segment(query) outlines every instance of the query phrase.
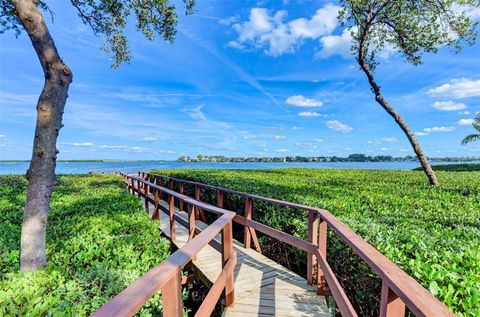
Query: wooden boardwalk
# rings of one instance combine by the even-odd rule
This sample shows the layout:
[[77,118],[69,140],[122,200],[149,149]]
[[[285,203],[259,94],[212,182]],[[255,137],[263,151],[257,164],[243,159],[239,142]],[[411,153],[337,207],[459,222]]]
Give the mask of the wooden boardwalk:
[[[260,316],[331,316],[324,297],[316,294],[316,287],[308,285],[305,279],[296,274],[252,249],[245,249],[241,243],[234,239],[234,248],[237,253],[237,264],[234,270],[234,282],[235,298],[234,307],[224,309],[223,316],[239,317]],[[193,264],[202,280],[209,286],[213,284],[221,272],[221,253],[210,245],[206,245],[198,254]],[[187,243],[189,235],[189,230],[177,221],[175,223],[176,239],[172,241],[179,249]],[[160,229],[168,238],[170,232],[168,215],[160,210]],[[188,223],[188,216],[186,212],[175,208],[176,215]],[[197,219],[196,224],[197,229],[203,230],[208,226]],[[168,203],[160,200],[160,209],[168,210]],[[154,212],[154,205],[149,203],[150,217]],[[214,239],[220,243],[222,237],[218,236]]]

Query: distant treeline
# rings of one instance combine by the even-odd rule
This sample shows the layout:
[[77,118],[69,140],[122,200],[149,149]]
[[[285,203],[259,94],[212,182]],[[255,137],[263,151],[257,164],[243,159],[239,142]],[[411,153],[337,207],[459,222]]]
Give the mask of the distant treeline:
[[[417,161],[417,157],[413,156],[395,157],[387,155],[369,156],[362,154],[351,154],[347,157],[327,156],[316,156],[312,157],[298,156],[274,157],[236,157],[214,156],[207,156],[199,155],[195,157],[185,156],[180,156],[177,160],[181,162],[394,162]],[[445,157],[443,158],[429,158],[430,161],[453,162],[465,162],[480,161],[480,157]]]

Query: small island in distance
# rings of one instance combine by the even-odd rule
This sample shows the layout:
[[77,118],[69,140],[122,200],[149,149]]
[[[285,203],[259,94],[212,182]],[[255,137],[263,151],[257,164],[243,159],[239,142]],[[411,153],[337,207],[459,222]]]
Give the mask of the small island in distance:
[[[388,155],[366,156],[368,155],[355,153],[347,156],[348,157],[328,156],[313,156],[309,157],[301,156],[290,156],[268,157],[229,157],[217,155],[211,156],[205,156],[200,154],[195,157],[185,156],[180,156],[176,161],[183,162],[402,162],[417,161],[417,157],[413,156],[395,157]],[[428,159],[433,162],[480,162],[480,157],[439,157],[437,158],[433,157]]]

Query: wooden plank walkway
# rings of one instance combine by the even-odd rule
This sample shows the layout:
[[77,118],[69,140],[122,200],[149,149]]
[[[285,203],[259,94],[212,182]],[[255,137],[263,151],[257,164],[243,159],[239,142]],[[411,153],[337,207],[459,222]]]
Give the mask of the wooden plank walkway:
[[[273,316],[289,316],[293,317],[302,316],[331,316],[324,297],[316,294],[316,288],[308,285],[305,279],[296,274],[252,249],[245,249],[241,243],[234,239],[234,248],[237,253],[237,264],[234,270],[234,281],[235,301],[234,307],[226,308],[222,315],[228,317]],[[211,246],[207,244],[198,254],[193,263],[204,282],[211,285],[217,278],[221,271],[221,253]],[[188,229],[176,221],[175,223],[176,239],[172,242],[179,248],[187,243],[189,234]],[[168,238],[170,232],[168,215],[160,210],[160,229]],[[188,214],[175,207],[175,214],[188,223]],[[200,231],[208,226],[197,219],[196,226]],[[160,200],[161,207],[168,211],[168,203]],[[150,218],[154,211],[154,205],[150,202],[149,207]],[[215,240],[221,242],[221,237],[217,236]]]

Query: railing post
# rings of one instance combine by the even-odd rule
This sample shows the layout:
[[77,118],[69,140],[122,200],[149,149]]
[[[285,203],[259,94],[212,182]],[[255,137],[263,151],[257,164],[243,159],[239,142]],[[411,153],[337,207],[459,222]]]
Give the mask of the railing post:
[[175,213],[174,204],[174,196],[170,195],[169,198],[169,211],[170,229],[170,238],[172,241],[176,239],[175,224],[174,211]]
[[189,204],[188,207],[188,216],[189,232],[189,236],[188,240],[192,240],[194,238],[196,226],[195,225],[195,208],[194,206]]
[[137,189],[138,189],[137,193],[138,197],[141,197],[141,183],[139,179],[137,181]]
[[217,190],[217,207],[222,208],[223,208],[223,198],[224,194],[223,191],[219,190],[218,192]]
[[[222,254],[222,268],[225,267],[233,252],[233,235],[232,220],[230,220],[225,226],[222,231],[222,241],[223,245]],[[234,276],[233,270],[228,273],[226,280],[224,293],[225,301],[225,306],[230,307],[234,306]]]
[[[324,219],[320,219],[319,228],[318,242],[319,252],[326,260],[327,258],[327,223]],[[317,268],[317,277],[316,275],[317,281],[316,280],[317,287],[317,295],[327,295],[327,285],[324,273],[321,268],[318,259],[316,264]]]
[[169,280],[162,288],[162,296],[163,316],[182,317],[183,315],[182,303],[182,299],[181,278],[179,273],[176,273],[174,277]]
[[131,194],[133,195],[135,194],[134,179],[132,178],[130,178],[131,188]]
[[144,189],[145,196],[144,194],[145,200],[145,208],[147,213],[149,213],[149,200],[150,186],[146,184],[145,185],[145,191]]
[[381,296],[380,311],[380,317],[404,317],[405,313],[405,305],[403,301],[391,290],[387,283],[383,279],[382,284]]
[[173,190],[173,181],[174,180],[170,179],[168,181],[168,188],[171,190]]
[[[192,240],[194,238],[195,234],[196,227],[195,220],[195,206],[194,206],[190,204],[188,206],[188,220],[189,232],[189,236],[188,241]],[[192,256],[192,261],[195,261],[197,258],[196,254]]]
[[[159,186],[163,187],[163,177],[161,176],[159,176]],[[164,200],[164,195],[165,195],[162,191],[160,194],[160,199],[163,200]]]
[[[308,211],[308,241],[313,244],[318,246],[318,226],[319,222],[317,213],[313,211]],[[314,284],[314,269],[316,258],[310,251],[307,255],[307,283],[310,285]]]
[[[244,216],[247,220],[251,220],[252,218],[252,200],[249,196],[245,197],[245,205]],[[250,249],[251,241],[251,235],[248,224],[246,222],[244,229],[244,245],[246,249]]]
[[[183,211],[184,209],[184,201],[180,199],[179,204],[179,209]],[[182,183],[184,182],[180,183],[180,194],[182,194],[183,196],[184,192],[184,183]]]
[[[196,212],[196,218],[199,219],[201,215],[201,217],[203,222],[205,223],[207,222],[206,219],[205,215],[202,209],[198,207],[195,208]],[[196,185],[195,186],[195,200],[200,201],[201,201],[201,190],[200,186]]]
[[154,207],[153,219],[160,220],[159,207],[159,200],[158,191],[159,190],[155,189],[154,193],[155,209]]
[[[198,185],[195,185],[195,200],[200,201],[200,189]],[[197,220],[199,217],[200,212],[200,208],[196,207],[195,210]]]

